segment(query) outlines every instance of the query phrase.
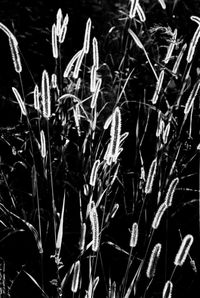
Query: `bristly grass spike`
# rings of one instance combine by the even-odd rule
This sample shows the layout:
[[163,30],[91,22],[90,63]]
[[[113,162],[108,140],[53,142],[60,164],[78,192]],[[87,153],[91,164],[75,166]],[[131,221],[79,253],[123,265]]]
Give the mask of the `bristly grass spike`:
[[44,70],[42,74],[41,90],[42,104],[42,111],[44,118],[49,119],[51,116],[51,104],[50,93],[50,89],[49,76],[46,70]]
[[183,265],[185,261],[187,256],[188,256],[189,251],[194,240],[194,238],[191,234],[187,234],[189,235],[186,235],[183,239],[177,254],[176,255],[174,262],[175,266],[181,266]]

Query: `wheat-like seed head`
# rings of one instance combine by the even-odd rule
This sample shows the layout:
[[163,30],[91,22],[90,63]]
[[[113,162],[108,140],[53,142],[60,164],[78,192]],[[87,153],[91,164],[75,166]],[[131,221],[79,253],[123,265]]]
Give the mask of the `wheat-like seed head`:
[[193,236],[191,234],[187,234],[189,235],[186,235],[182,241],[181,245],[175,258],[174,262],[175,266],[182,266],[184,263],[188,254],[192,244],[194,240]]
[[79,284],[80,274],[80,261],[78,261],[80,260],[76,261],[75,266],[74,264],[73,275],[71,289],[72,292],[75,293],[77,292]]
[[50,95],[50,91],[49,76],[46,70],[44,70],[42,74],[41,91],[42,102],[42,106],[43,110],[42,109],[43,115],[46,119],[49,119],[51,115],[51,106]]
[[146,21],[146,17],[144,11],[139,3],[139,1],[136,8],[136,9],[138,16],[141,22],[145,22]]
[[163,143],[166,144],[167,144],[169,134],[171,126],[171,122],[168,122],[168,123],[164,130],[162,135]]
[[17,73],[21,73],[22,69],[21,61],[20,58],[19,53],[18,44],[17,40],[13,34],[4,24],[0,22],[0,29],[4,31],[4,33],[8,36],[9,40],[9,44],[11,52],[11,54],[15,70]]
[[97,100],[100,90],[102,82],[102,79],[100,78],[98,78],[95,86],[95,90],[92,96],[91,105],[90,104],[91,109],[94,109],[96,106]]
[[148,265],[147,269],[146,274],[149,279],[152,279],[154,277],[155,273],[158,260],[160,256],[162,245],[159,243],[157,243],[154,247],[151,254]]
[[135,42],[139,48],[144,49],[144,46],[143,45],[135,33],[129,28],[128,31],[129,33],[132,37]]
[[80,237],[79,246],[80,251],[83,251],[85,247],[85,243],[86,229],[86,225],[87,224],[83,223],[81,225],[81,233]]
[[156,104],[156,103],[158,99],[158,97],[160,93],[162,87],[164,76],[164,71],[163,69],[160,73],[156,86],[156,87],[152,100],[152,104]]
[[95,204],[91,204],[91,208],[89,212],[89,216],[91,224],[92,234],[92,249],[95,253],[98,250],[99,246],[99,224],[98,215]]
[[38,85],[36,84],[34,88],[34,93],[33,91],[34,97],[34,108],[39,111],[40,110],[40,106],[39,97],[40,96],[39,89]]
[[194,101],[198,94],[200,87],[200,78],[195,84],[190,94],[185,106],[184,110],[184,114],[187,115],[190,111],[194,103]]
[[156,173],[157,167],[157,158],[155,158],[152,162],[150,166],[150,167],[147,178],[145,186],[145,194],[148,194],[152,192],[152,188]]
[[47,154],[46,147],[46,142],[45,135],[43,130],[41,130],[40,133],[40,141],[41,145],[40,150],[42,158],[45,158]]
[[172,296],[173,284],[169,279],[165,284],[164,289],[163,287],[162,298],[171,298]]
[[175,190],[176,190],[177,185],[179,182],[179,178],[177,177],[174,179],[173,179],[169,186],[168,190],[167,191],[166,197],[165,198],[165,202],[167,206],[171,206],[172,204],[172,202]]
[[191,19],[196,22],[197,22],[198,26],[196,30],[190,43],[190,44],[186,60],[187,60],[188,64],[189,63],[192,61],[196,47],[197,44],[199,40],[200,36],[200,18],[195,16],[191,16]]
[[18,46],[18,43],[15,37],[11,37],[13,38],[9,38],[9,42],[11,53],[12,58],[15,71],[18,73],[21,73],[22,69],[21,59],[20,58]]
[[56,60],[58,57],[58,48],[57,39],[56,26],[54,23],[52,26],[52,50],[53,56]]
[[90,177],[90,181],[89,184],[94,187],[96,182],[98,169],[99,169],[100,161],[98,158],[97,161],[96,159],[93,165]]
[[170,61],[172,54],[173,51],[176,44],[177,33],[177,29],[175,29],[173,34],[172,39],[168,47],[166,56],[164,60],[165,65],[166,64]]
[[130,8],[129,13],[129,18],[131,19],[135,17],[137,9],[137,6],[139,2],[139,0],[131,0]]
[[91,93],[95,92],[96,87],[97,73],[97,67],[93,64],[91,69],[90,78],[90,91]]
[[154,230],[157,229],[160,223],[162,217],[164,213],[168,206],[165,202],[163,202],[158,209],[155,215],[152,223],[152,227]]
[[111,127],[110,134],[111,138],[110,142],[109,151],[107,156],[107,160],[111,160],[110,159],[115,163],[119,154],[120,146],[121,127],[121,113],[119,107],[117,107],[114,111],[113,113]]
[[12,90],[17,100],[20,107],[21,111],[24,116],[27,116],[27,112],[24,101],[22,99],[18,91],[15,87],[12,87]]
[[83,48],[84,54],[87,54],[89,51],[90,42],[91,28],[91,20],[90,17],[87,21],[86,26],[84,38]]
[[97,39],[94,37],[92,41],[93,53],[93,65],[95,65],[98,70],[99,67],[99,56],[98,43]]
[[59,8],[56,15],[56,35],[59,36],[60,36],[61,26],[62,21],[63,17],[63,16],[61,8]]
[[71,59],[66,68],[63,74],[63,77],[66,78],[69,76],[70,72],[71,71],[73,66],[75,62],[82,53],[83,52],[82,49],[76,53]]
[[129,245],[131,247],[136,247],[138,240],[138,236],[139,232],[138,230],[138,226],[137,222],[134,222],[132,226],[131,233],[131,235]]
[[163,10],[164,9],[165,11],[166,7],[166,4],[164,0],[158,0],[158,1],[160,4]]
[[77,58],[76,63],[74,68],[73,77],[74,79],[78,79],[80,68],[85,54],[83,49],[82,51],[81,49],[81,53],[80,54]]

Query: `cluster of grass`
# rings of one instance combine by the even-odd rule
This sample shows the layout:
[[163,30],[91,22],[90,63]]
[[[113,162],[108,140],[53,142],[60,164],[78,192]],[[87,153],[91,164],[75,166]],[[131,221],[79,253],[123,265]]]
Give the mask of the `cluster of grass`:
[[[23,70],[26,66],[21,60],[21,53],[16,36],[1,22],[0,28],[7,35],[14,67],[19,79],[18,88],[11,86],[14,102],[18,105],[19,121],[16,127],[1,128],[0,142],[7,154],[1,158],[0,171],[1,178],[0,209],[0,251],[2,257],[0,261],[0,297],[27,297],[27,293],[36,297],[106,297],[110,298],[147,297],[178,297],[185,281],[189,280],[188,284],[195,279],[198,269],[195,251],[200,230],[198,226],[199,215],[198,194],[198,171],[195,167],[198,160],[198,102],[200,82],[197,69],[193,63],[197,43],[200,36],[200,18],[192,15],[191,20],[197,23],[197,28],[190,43],[186,44],[177,30],[157,25],[148,29],[145,12],[139,1],[131,1],[129,6],[123,7],[122,16],[117,25],[110,30],[104,45],[93,36],[91,19],[87,20],[82,48],[66,64],[62,46],[70,23],[69,16],[59,9],[52,27],[52,62],[55,71],[51,74],[45,68],[41,75],[41,82],[33,82],[32,92],[27,94],[23,81]],[[103,45],[109,49],[104,62],[99,54]],[[160,10],[166,10],[165,1],[159,1]],[[191,222],[186,217],[192,214],[195,220]]]

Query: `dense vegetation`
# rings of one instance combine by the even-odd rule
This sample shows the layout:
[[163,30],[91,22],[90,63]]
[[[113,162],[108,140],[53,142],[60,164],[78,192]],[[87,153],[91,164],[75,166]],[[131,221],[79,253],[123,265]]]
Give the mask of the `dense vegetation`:
[[[1,81],[0,161],[0,297],[106,297],[110,298],[147,297],[197,297],[199,266],[199,239],[200,235],[199,210],[199,104],[200,73],[198,51],[200,32],[200,18],[195,14],[188,15],[183,26],[177,11],[178,2],[163,1],[132,1],[126,3],[107,1],[95,2],[80,1],[80,9],[71,14],[63,8],[50,10],[51,21],[47,18],[41,23],[40,12],[41,2],[36,6],[38,23],[33,28],[41,31],[41,45],[20,28],[16,31],[0,20],[1,37],[7,69]],[[84,17],[77,22],[72,18],[84,12]],[[26,22],[30,19],[35,22],[34,15],[28,14]],[[186,22],[191,26],[186,33]],[[27,60],[32,55],[38,59]],[[73,26],[77,28],[74,34]]]

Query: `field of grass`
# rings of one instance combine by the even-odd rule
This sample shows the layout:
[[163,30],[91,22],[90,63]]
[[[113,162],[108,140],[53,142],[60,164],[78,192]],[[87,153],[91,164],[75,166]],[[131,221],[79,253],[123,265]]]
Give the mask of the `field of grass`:
[[[13,125],[1,125],[0,130],[0,297],[69,297],[142,298],[199,297],[200,235],[199,170],[199,123],[200,107],[199,103],[200,73],[199,59],[200,17],[192,14],[187,22],[191,24],[192,32],[189,40],[185,38],[175,20],[170,24],[163,24],[176,7],[176,2],[158,0],[151,6],[148,1],[131,0],[117,6],[112,25],[99,40],[95,35],[95,20],[88,18],[85,23],[80,47],[67,53],[68,43],[67,35],[73,21],[68,13],[61,8],[56,11],[49,28],[49,51],[51,55],[48,65],[35,75],[24,57],[19,37],[0,20],[0,31],[8,50],[9,62],[15,77],[9,86],[9,97],[3,97],[12,107],[12,114],[4,115],[5,119],[14,117]],[[154,21],[159,14],[163,20],[159,22]]]

